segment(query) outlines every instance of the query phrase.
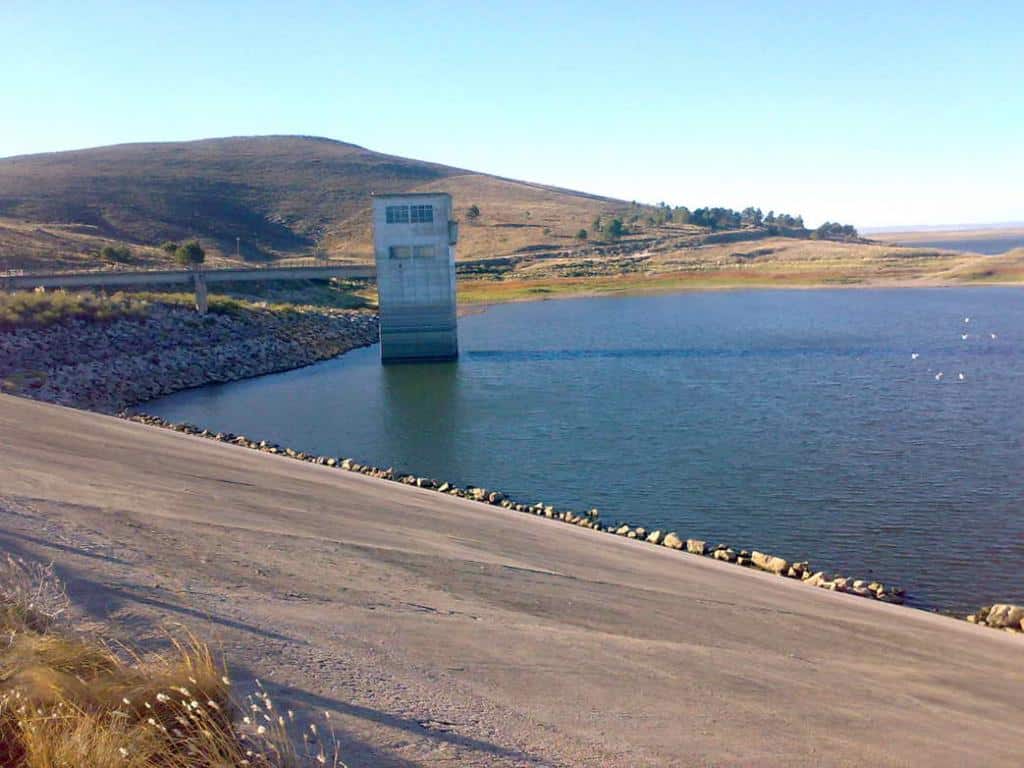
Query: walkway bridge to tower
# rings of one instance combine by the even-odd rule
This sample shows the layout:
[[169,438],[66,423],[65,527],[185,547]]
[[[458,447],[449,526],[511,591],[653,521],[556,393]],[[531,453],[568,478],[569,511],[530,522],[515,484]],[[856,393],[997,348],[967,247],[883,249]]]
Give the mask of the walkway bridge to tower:
[[68,272],[29,272],[17,270],[0,272],[0,290],[30,290],[38,288],[116,288],[164,285],[192,285],[196,294],[196,307],[201,314],[207,311],[207,285],[222,283],[328,279],[332,278],[353,279],[376,278],[376,267],[372,264],[332,264],[323,260],[313,259],[306,263],[291,263],[284,265],[249,267],[176,269],[166,270],[123,270]]

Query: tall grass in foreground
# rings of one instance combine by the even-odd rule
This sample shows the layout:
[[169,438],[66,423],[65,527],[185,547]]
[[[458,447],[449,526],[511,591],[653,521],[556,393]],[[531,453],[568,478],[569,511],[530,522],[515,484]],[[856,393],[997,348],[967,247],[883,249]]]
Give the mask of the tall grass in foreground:
[[294,713],[279,713],[269,695],[260,687],[241,703],[234,698],[227,673],[207,647],[192,635],[175,642],[172,652],[145,658],[115,652],[100,642],[75,633],[63,618],[69,603],[51,569],[7,556],[0,561],[0,766],[16,768],[224,768],[246,766],[261,768],[294,768],[305,765],[341,766],[333,733],[321,740],[315,724],[302,731],[301,750],[296,748]]

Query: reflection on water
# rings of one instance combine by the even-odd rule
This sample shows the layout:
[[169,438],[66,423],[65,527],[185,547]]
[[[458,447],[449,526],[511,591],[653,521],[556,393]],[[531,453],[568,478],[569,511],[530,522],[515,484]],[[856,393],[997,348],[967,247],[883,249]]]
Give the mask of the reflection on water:
[[[440,466],[453,466],[458,460],[457,437],[461,430],[462,413],[466,412],[460,400],[458,383],[459,367],[455,362],[441,362],[426,366],[412,365],[391,365],[380,367],[382,398],[379,414],[383,433],[389,442],[402,442],[413,455],[431,455]],[[417,429],[409,429],[410,425],[418,425]],[[375,347],[372,354],[380,354]]]
[[756,547],[849,573],[904,585],[922,606],[968,608],[996,600],[1024,601],[1024,446],[1024,291],[1006,288],[744,292],[561,301],[495,307],[460,321],[462,359],[457,363],[381,367],[374,347],[305,369],[172,395],[147,406],[152,413],[301,448],[457,482],[494,487],[528,503],[541,500],[575,510],[596,505],[606,520],[623,519],[743,547]]

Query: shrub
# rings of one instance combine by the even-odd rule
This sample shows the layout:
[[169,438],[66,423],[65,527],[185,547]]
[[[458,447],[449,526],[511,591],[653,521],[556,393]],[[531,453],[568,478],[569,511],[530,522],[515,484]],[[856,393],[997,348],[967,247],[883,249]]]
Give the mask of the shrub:
[[175,254],[179,247],[179,243],[172,241],[166,241],[160,245],[160,249],[166,253],[172,256]]
[[854,240],[858,238],[858,231],[851,225],[844,225],[837,222],[826,222],[811,233],[811,239],[836,240]]
[[132,251],[126,246],[122,245],[118,246],[110,245],[105,245],[100,252],[100,257],[105,260],[117,263],[126,263],[132,261]]
[[468,220],[472,222],[478,219],[481,213],[480,209],[475,203],[467,208],[466,215]]
[[175,252],[175,260],[180,264],[184,266],[192,266],[200,264],[205,261],[205,251],[197,240],[193,240],[179,246]]
[[70,292],[60,290],[45,292],[19,292],[0,295],[0,330],[9,330],[21,327],[42,327],[70,319],[82,319],[105,321],[123,317],[138,317],[146,314],[148,310],[146,302],[122,293],[116,293],[110,296],[85,292]]
[[577,232],[575,236],[576,240],[584,241],[588,239],[588,233],[586,229],[581,228]]

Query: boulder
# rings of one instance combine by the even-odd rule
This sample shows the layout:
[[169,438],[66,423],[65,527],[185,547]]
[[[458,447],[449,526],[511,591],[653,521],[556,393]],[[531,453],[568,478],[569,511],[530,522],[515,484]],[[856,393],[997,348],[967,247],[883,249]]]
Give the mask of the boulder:
[[1003,628],[1019,628],[1024,617],[1024,607],[1011,604],[994,604],[989,611],[985,621],[990,627]]
[[631,530],[629,524],[623,524],[616,529],[615,532],[617,535],[624,536],[628,534]]
[[811,575],[805,575],[804,582],[811,586],[820,587],[829,581],[827,576],[823,571],[818,571]]
[[685,544],[683,540],[674,532],[666,534],[662,542],[663,546],[673,549],[680,550],[684,548]]
[[736,553],[731,549],[725,548],[727,549],[717,549],[712,555],[714,559],[726,562],[734,562],[738,559]]
[[656,545],[661,543],[663,537],[663,533],[659,530],[655,530],[646,537],[646,541]]
[[707,545],[705,541],[693,539],[688,539],[686,542],[686,548],[689,553],[700,555],[706,554],[707,550]]
[[763,553],[754,550],[751,554],[751,559],[755,566],[763,570],[774,573],[779,574],[785,573],[789,567],[789,562],[782,558]]

